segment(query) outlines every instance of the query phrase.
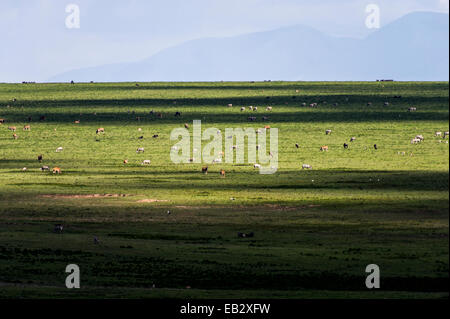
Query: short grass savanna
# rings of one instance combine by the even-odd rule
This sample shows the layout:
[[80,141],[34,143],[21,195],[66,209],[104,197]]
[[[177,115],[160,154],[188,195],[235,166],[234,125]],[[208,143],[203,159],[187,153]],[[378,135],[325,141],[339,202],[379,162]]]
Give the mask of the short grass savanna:
[[[239,298],[243,297],[300,298],[431,298],[448,297],[448,255],[449,152],[448,137],[434,135],[449,130],[449,82],[255,82],[217,83],[131,83],[0,84],[0,264],[0,297],[68,297],[196,297]],[[279,128],[279,162],[276,174],[262,176],[253,164],[199,163],[175,164],[170,161],[170,132],[176,127],[192,126],[193,120],[201,120],[203,128],[214,127],[224,132],[227,127]],[[81,267],[81,290],[65,289],[65,266],[73,262]],[[381,267],[381,289],[369,291],[365,286],[365,266],[374,263]],[[425,139],[413,145],[410,140],[420,133]],[[54,224],[64,224],[63,232],[54,232]],[[247,238],[238,237],[238,232],[255,234]],[[303,163],[312,166],[302,170]],[[55,167],[62,171],[53,173]]]

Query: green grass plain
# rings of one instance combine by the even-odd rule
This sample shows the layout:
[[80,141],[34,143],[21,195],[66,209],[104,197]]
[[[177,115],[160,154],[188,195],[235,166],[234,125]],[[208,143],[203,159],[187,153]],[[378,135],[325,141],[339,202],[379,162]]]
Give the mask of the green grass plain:
[[[190,298],[448,298],[448,261],[449,145],[445,139],[434,136],[435,131],[449,131],[449,82],[224,82],[219,83],[118,83],[34,84],[0,84],[0,117],[6,121],[0,127],[0,298]],[[276,175],[260,175],[251,164],[210,164],[208,176],[201,173],[201,164],[175,164],[170,161],[170,131],[196,119],[202,120],[202,129],[270,126],[279,130],[279,166]],[[81,290],[65,289],[65,266],[70,263],[79,264],[81,271]],[[381,288],[375,291],[365,288],[365,266],[374,263],[381,268]],[[39,171],[42,165],[62,167],[62,175]],[[55,223],[63,223],[66,227],[61,235],[52,232]],[[409,140],[421,133],[426,140],[413,146]],[[258,112],[240,111],[240,106],[258,105]],[[254,238],[237,238],[237,232],[255,232]],[[14,140],[8,126],[16,126],[18,138]],[[304,103],[318,102],[318,108],[300,106]],[[302,163],[312,164],[313,170],[301,170]],[[321,145],[329,145],[329,152],[319,152]],[[151,166],[140,165],[143,159],[151,159]],[[257,116],[257,122],[247,122],[247,116]],[[105,127],[105,134],[95,134],[98,127]],[[145,147],[145,154],[136,154],[137,147]],[[226,169],[226,178],[219,178],[220,169]],[[162,119],[148,113],[152,111],[163,114]],[[416,112],[406,112],[410,106],[418,107]],[[44,156],[43,164],[36,161],[39,154]],[[100,244],[94,244],[93,236],[100,238]],[[325,129],[332,129],[332,135],[325,135]],[[345,141],[350,145],[346,151],[342,146]],[[182,112],[180,119],[174,116],[176,111]],[[31,131],[21,130],[28,123]],[[61,145],[63,152],[54,152]]]

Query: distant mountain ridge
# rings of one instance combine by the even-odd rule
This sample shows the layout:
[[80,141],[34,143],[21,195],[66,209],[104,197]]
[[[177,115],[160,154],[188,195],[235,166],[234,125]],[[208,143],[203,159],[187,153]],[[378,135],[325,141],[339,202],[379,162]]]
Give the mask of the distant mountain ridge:
[[190,41],[164,50],[140,62],[115,64],[69,71],[52,77],[48,81],[71,81],[86,82],[91,80],[99,82],[120,81],[210,81],[285,80],[317,80],[338,81],[349,80],[358,81],[386,78],[398,80],[434,80],[449,81],[449,14],[426,12],[415,12],[407,15],[377,30],[364,39],[340,38],[329,36],[306,26],[296,26],[226,38],[207,38]]

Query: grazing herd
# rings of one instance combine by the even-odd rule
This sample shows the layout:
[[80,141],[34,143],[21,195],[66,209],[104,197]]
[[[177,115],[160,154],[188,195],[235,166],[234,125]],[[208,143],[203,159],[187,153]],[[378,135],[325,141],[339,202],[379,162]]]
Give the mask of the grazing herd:
[[[421,144],[424,140],[423,135],[419,134],[410,140],[410,144]],[[240,109],[241,113],[247,110],[254,112],[258,112],[258,106],[252,106],[245,107],[243,105]],[[445,139],[449,136],[449,132],[436,131],[434,136]],[[18,135],[16,134],[17,126],[8,126],[8,130],[13,131],[13,139],[18,139]],[[55,166],[52,170],[52,174],[61,174],[61,168]],[[329,152],[329,145],[322,145],[319,150],[322,152]],[[96,128],[96,134],[105,133],[105,129],[102,127]],[[23,131],[31,131],[31,125],[23,125]],[[135,153],[145,153],[144,147],[138,147]],[[148,159],[141,161],[141,165],[150,165],[151,161]],[[301,169],[312,169],[311,164],[303,164]],[[258,119],[254,116],[248,116],[247,121],[253,122]],[[412,106],[407,109],[408,112],[413,112],[418,111],[416,107]],[[309,106],[315,108],[319,106],[319,103],[315,102],[309,104]],[[327,128],[325,131],[325,135],[332,135],[332,130]],[[273,111],[273,106],[268,106],[264,109],[269,112]],[[208,167],[202,167],[202,173],[207,174],[208,172]],[[223,159],[220,158],[213,160],[213,163],[221,163]],[[50,171],[48,166],[42,166],[41,171]],[[43,156],[42,154],[37,157],[39,162],[43,162]],[[385,107],[390,106],[390,102],[386,101],[382,103]],[[181,112],[176,111],[174,115],[176,117],[181,117]],[[349,143],[343,143],[344,150],[349,148]],[[269,116],[263,116],[262,121],[269,121]],[[57,147],[56,152],[63,152],[63,147]],[[225,172],[222,168],[219,173],[223,177],[225,177]],[[354,142],[357,138],[353,136],[349,140],[350,143]],[[6,122],[5,118],[0,118],[0,125]],[[255,168],[261,168],[261,165],[256,163],[252,166]],[[265,131],[270,129],[270,125],[265,125],[264,127]],[[156,113],[157,117],[161,118],[163,117],[162,113]],[[189,124],[185,122],[184,127],[189,130]],[[378,145],[374,143],[373,148],[378,151]],[[45,116],[41,115],[40,117],[40,121],[45,120]],[[232,102],[226,105],[229,108],[233,107]],[[152,138],[158,138],[160,134],[154,134]],[[296,143],[295,146],[298,150],[300,147],[299,143]],[[128,164],[128,159],[123,160],[123,164]],[[307,102],[302,102],[301,106],[307,106]],[[138,137],[139,140],[145,139],[143,135]],[[334,102],[332,105],[336,107],[340,104]],[[372,106],[372,102],[367,102],[367,106]],[[79,124],[81,120],[75,120],[74,123]],[[256,133],[262,133],[261,129],[257,129]],[[322,101],[323,106],[327,104],[327,101]],[[155,111],[151,110],[149,114],[153,115]],[[255,149],[259,150],[259,145],[257,145]],[[396,96],[393,98],[401,98],[401,96]],[[22,169],[26,172],[26,166]],[[15,98],[11,101],[16,102]],[[138,116],[136,119],[141,120]],[[267,99],[271,99],[268,95]],[[173,104],[177,104],[175,100]],[[29,117],[29,121],[31,121],[31,117]],[[237,148],[233,145],[233,149]],[[194,162],[192,158],[190,162]],[[345,99],[348,103],[348,98]],[[138,131],[142,130],[140,127]],[[293,98],[297,98],[294,95]],[[218,132],[219,135],[220,130]]]

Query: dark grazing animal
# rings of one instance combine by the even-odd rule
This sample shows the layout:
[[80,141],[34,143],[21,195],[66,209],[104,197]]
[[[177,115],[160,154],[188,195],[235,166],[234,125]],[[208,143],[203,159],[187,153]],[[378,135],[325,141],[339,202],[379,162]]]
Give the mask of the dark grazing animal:
[[40,163],[43,159],[43,155],[38,155],[38,160]]
[[204,166],[206,167],[202,167],[202,173],[207,174],[208,172],[208,166]]
[[241,238],[245,238],[254,237],[254,233],[253,232],[247,233],[238,232],[238,237]]
[[54,228],[54,232],[57,233],[62,233],[63,229],[64,228],[62,224],[55,224]]
[[347,149],[348,148],[348,144],[346,143],[344,143],[343,147],[344,145],[344,149]]
[[377,150],[378,149],[377,144],[374,144],[374,149]]

